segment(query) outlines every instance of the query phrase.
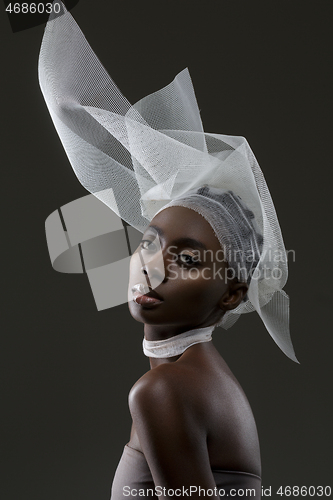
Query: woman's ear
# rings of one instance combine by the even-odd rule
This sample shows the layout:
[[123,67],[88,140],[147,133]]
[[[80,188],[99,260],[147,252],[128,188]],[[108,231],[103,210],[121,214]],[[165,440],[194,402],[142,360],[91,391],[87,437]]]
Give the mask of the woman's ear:
[[249,286],[245,283],[231,282],[228,289],[224,294],[220,300],[219,305],[221,309],[226,311],[234,309],[239,305],[246,295]]

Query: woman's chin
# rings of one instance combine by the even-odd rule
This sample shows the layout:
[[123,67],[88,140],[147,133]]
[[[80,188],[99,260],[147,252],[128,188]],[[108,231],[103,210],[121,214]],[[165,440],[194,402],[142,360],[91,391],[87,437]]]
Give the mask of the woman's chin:
[[151,322],[153,323],[159,323],[158,319],[158,315],[154,314],[152,314],[153,312],[152,308],[147,308],[138,304],[136,304],[133,300],[128,302],[129,311],[134,320],[135,320],[142,323],[151,323],[150,318],[154,317],[154,321]]
[[128,305],[129,311],[134,320],[138,321],[139,322],[144,322],[139,313],[132,300],[130,300],[129,302],[128,300]]

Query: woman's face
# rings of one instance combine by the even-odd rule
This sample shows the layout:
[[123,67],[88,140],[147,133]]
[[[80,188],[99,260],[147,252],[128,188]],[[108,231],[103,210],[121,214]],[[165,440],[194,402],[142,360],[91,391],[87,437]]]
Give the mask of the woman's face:
[[220,319],[226,302],[230,294],[230,287],[225,276],[227,265],[224,259],[220,244],[209,223],[198,213],[190,209],[182,207],[169,207],[156,215],[145,232],[140,245],[132,257],[130,266],[129,309],[133,318],[146,324],[172,327],[175,332],[213,325]]

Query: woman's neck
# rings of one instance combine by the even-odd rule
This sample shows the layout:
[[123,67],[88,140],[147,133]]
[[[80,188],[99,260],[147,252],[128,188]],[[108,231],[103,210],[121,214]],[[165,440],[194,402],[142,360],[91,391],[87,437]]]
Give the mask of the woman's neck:
[[176,356],[165,358],[157,358],[149,357],[150,368],[153,369],[159,366],[159,365],[173,363],[181,359],[185,359],[189,360],[188,355],[193,360],[197,366],[199,362],[199,359],[202,360],[204,356],[211,357],[213,351],[216,352],[216,348],[214,346],[212,342],[206,342],[202,343],[199,343],[192,346],[188,349],[182,354]]
[[185,326],[156,325],[144,324],[144,338],[148,341],[154,341],[165,340],[175,336],[194,329],[205,328],[211,325],[199,325],[195,326],[191,325]]
[[[213,325],[208,327],[196,328],[184,331],[179,334],[156,340],[149,340],[145,337],[143,341],[143,350],[145,355],[150,358],[150,362],[153,359],[167,359],[169,363],[176,361],[186,350],[195,345],[209,342],[212,338],[212,333],[214,329]],[[158,362],[152,364],[156,366],[162,363]]]
[[[155,341],[168,339],[184,332],[188,330],[188,327],[178,328],[152,325],[144,324],[144,338],[149,341]],[[151,369],[155,368],[162,364],[168,363],[172,363],[176,361],[180,358],[181,354],[166,358],[157,358],[149,357],[149,360]]]

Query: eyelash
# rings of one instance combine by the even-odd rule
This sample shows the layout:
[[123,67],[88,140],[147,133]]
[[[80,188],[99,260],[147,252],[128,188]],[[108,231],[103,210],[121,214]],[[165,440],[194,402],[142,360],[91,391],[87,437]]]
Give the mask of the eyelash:
[[[197,258],[187,254],[179,254],[178,257],[180,262],[182,266],[190,267],[194,266],[198,266],[200,263],[200,262]],[[191,259],[191,262],[183,262],[181,258],[181,257],[185,257]]]
[[[178,258],[179,262],[182,267],[187,267],[198,266],[200,263],[199,259],[195,256],[192,256],[188,254],[180,253],[179,255],[178,253]],[[156,246],[152,241],[148,240],[142,240],[140,244],[140,248],[145,251],[152,252],[156,251]],[[181,257],[183,257],[187,258],[191,260],[190,262],[184,262]],[[147,246],[144,245],[147,244]],[[152,247],[154,248],[149,248]]]

